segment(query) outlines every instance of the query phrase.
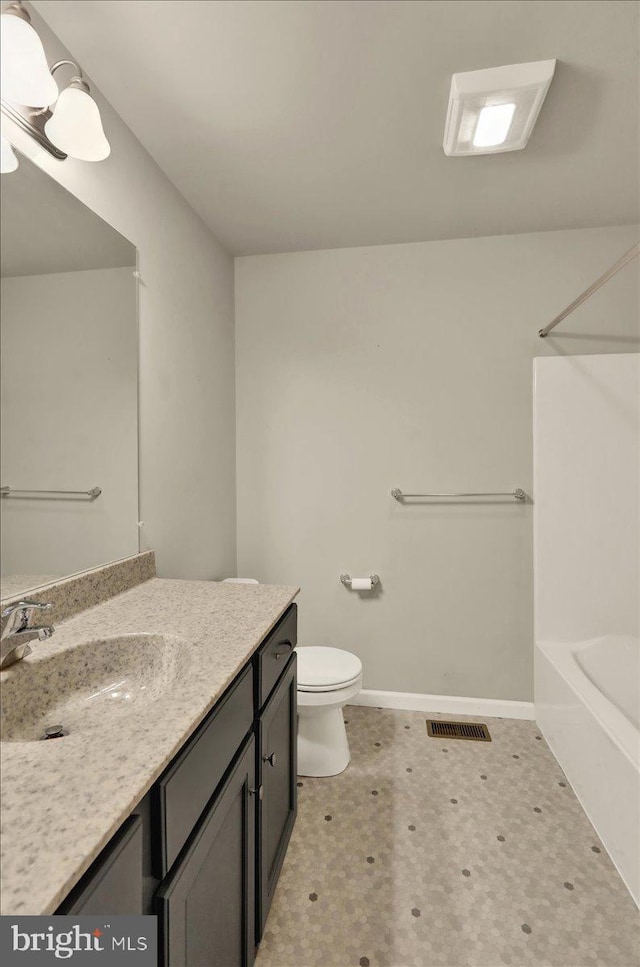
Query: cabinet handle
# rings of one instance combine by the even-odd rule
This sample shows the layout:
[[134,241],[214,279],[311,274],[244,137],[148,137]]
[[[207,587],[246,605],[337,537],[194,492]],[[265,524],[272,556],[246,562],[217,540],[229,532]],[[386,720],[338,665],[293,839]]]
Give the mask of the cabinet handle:
[[272,767],[276,767],[277,756],[275,751],[269,754],[263,755],[262,760],[266,763],[268,762]]
[[280,647],[284,650],[274,652],[276,660],[280,660],[281,657],[290,653],[293,649],[293,645],[291,641],[284,641],[280,643]]
[[249,795],[258,795],[259,800],[262,801],[263,799],[263,786],[261,785],[256,788],[249,788]]

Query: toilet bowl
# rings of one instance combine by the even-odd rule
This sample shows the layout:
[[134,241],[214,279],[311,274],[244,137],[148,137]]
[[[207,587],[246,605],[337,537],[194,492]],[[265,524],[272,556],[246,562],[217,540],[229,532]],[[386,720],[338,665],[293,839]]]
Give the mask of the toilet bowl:
[[337,775],[346,769],[350,761],[350,754],[342,710],[344,705],[360,692],[362,685],[362,663],[358,657],[344,650],[329,647],[308,646],[297,649],[298,755],[298,773],[303,776],[314,777],[325,777]]

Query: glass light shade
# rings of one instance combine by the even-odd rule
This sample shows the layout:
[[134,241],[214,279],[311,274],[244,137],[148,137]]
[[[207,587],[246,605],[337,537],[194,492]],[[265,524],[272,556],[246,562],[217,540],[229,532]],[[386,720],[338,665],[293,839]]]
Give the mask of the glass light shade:
[[85,161],[101,161],[110,155],[110,147],[104,132],[98,107],[94,100],[86,91],[72,86],[63,90],[60,94],[52,117],[46,121],[44,129],[47,136],[55,146],[73,158]]
[[18,168],[18,159],[11,144],[3,136],[1,139],[0,164],[0,170],[2,174],[14,171]]
[[28,22],[13,14],[2,14],[1,19],[1,76],[0,81],[2,98],[13,103],[34,107],[46,107],[54,103],[59,95],[57,85],[49,70],[44,50],[38,34]]
[[500,145],[504,143],[511,126],[516,107],[514,103],[485,106],[480,112],[472,143],[476,147],[491,147]]

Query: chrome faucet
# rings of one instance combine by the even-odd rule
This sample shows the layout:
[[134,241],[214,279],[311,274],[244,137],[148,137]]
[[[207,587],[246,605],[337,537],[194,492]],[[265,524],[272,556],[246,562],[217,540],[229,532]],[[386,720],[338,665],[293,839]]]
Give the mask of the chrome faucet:
[[51,604],[40,603],[26,600],[22,600],[6,607],[1,613],[0,632],[0,669],[6,668],[27,656],[32,650],[28,642],[35,640],[44,640],[52,636],[55,630],[53,626],[30,626],[31,614],[36,611],[45,611],[51,609]]

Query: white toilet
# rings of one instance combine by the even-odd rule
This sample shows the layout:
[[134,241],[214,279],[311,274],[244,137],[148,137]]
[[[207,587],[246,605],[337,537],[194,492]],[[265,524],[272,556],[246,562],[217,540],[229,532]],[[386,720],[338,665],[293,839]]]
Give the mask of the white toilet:
[[350,754],[342,710],[344,705],[360,692],[362,685],[362,663],[358,657],[347,651],[329,647],[308,646],[297,648],[298,754],[298,773],[303,776],[314,777],[325,777],[337,775],[346,769],[350,761]]
[[[297,659],[298,751],[298,775],[310,777],[327,777],[337,775],[346,769],[350,761],[350,754],[342,710],[345,704],[360,692],[362,685],[362,663],[358,657],[347,651],[330,647],[309,646],[296,649]],[[249,584],[260,584],[255,578],[226,578],[222,583]]]

